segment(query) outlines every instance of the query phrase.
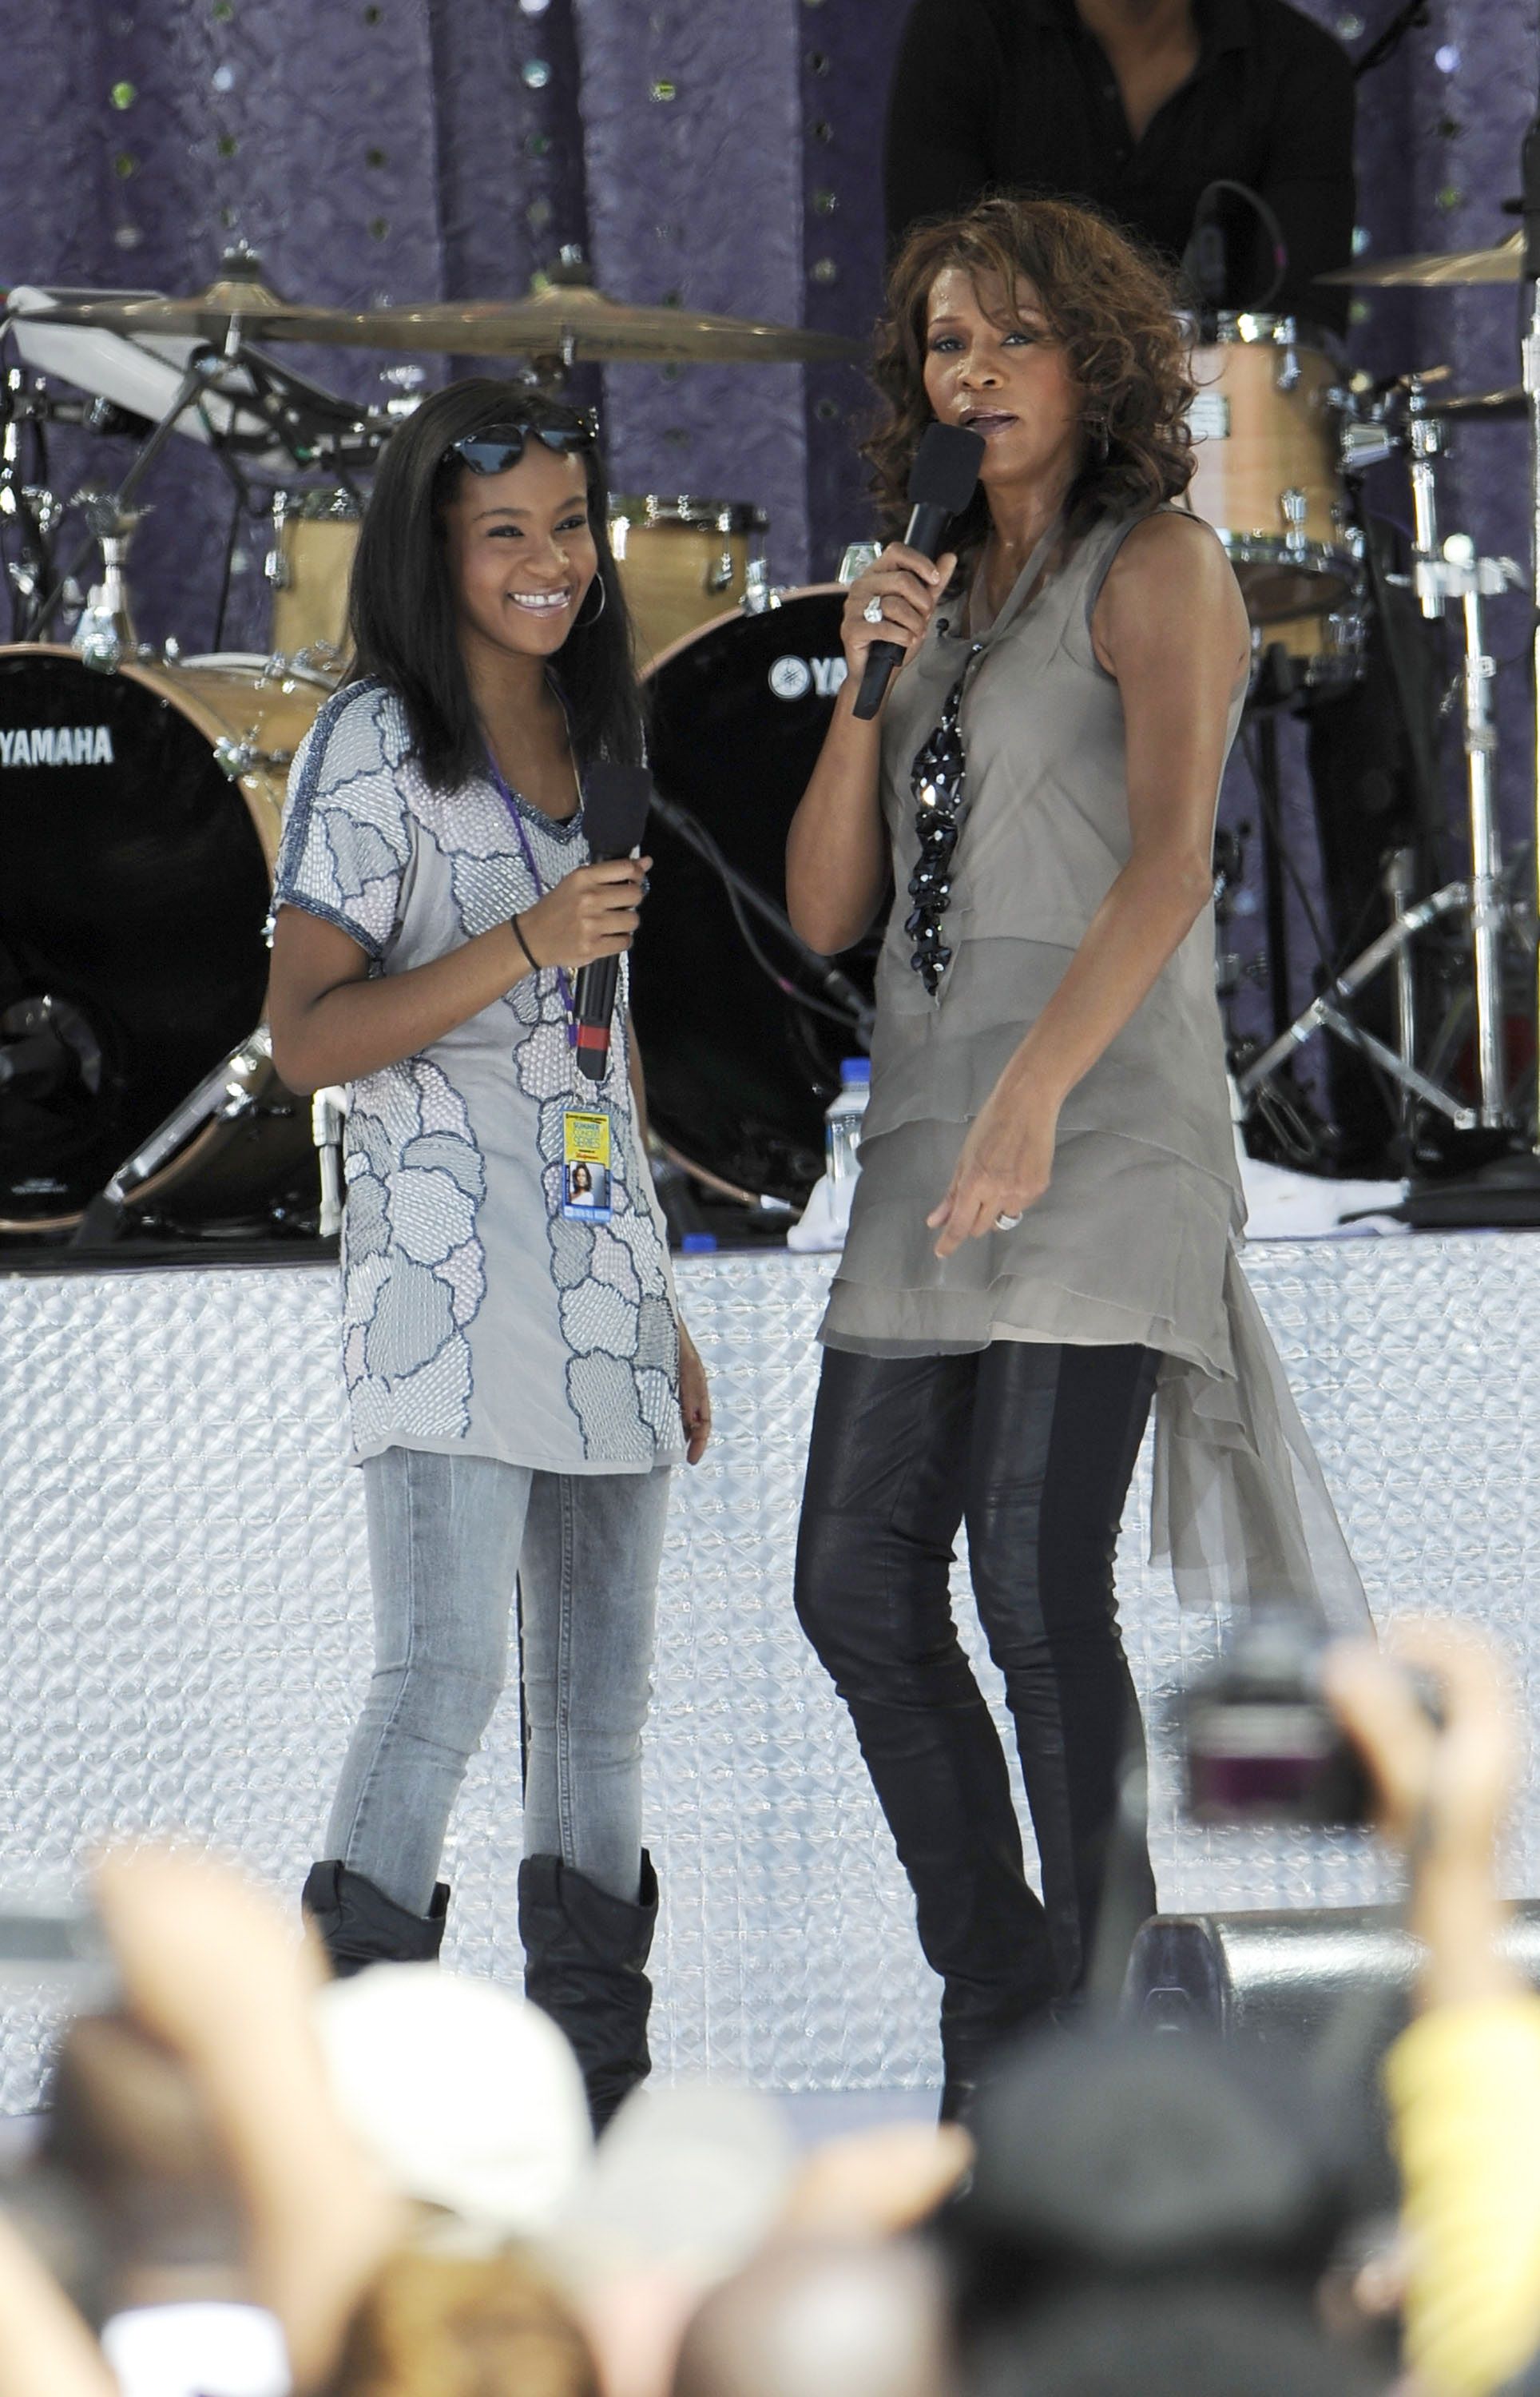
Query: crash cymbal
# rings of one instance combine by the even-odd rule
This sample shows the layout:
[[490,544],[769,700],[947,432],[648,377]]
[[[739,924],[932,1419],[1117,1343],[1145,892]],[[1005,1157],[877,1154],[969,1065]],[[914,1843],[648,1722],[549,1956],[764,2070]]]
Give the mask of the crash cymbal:
[[231,253],[223,261],[225,272],[200,293],[185,299],[106,293],[98,298],[77,292],[59,296],[47,311],[51,322],[100,328],[120,333],[190,338],[223,346],[232,327],[251,328],[263,340],[326,340],[338,312],[285,301],[261,281],[256,260]]
[[120,332],[190,335],[224,346],[232,325],[259,342],[305,341],[367,348],[498,356],[554,357],[568,365],[580,361],[690,362],[832,361],[857,358],[860,345],[835,335],[665,306],[627,306],[586,286],[552,284],[520,301],[454,301],[357,311],[288,303],[255,278],[225,276],[191,299],[75,301],[56,309],[57,321],[104,327]]
[[1494,247],[1447,254],[1423,254],[1375,261],[1365,261],[1315,278],[1321,285],[1374,288],[1402,287],[1432,288],[1452,286],[1517,283],[1521,277],[1523,234],[1517,232]]

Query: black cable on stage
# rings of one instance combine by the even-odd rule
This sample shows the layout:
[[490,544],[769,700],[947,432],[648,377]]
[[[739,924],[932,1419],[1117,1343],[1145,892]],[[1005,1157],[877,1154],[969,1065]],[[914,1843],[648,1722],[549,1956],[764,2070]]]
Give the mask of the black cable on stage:
[[[865,1045],[869,1040],[873,1011],[856,990],[843,1007],[828,1002],[794,984],[765,955],[750,927],[742,896],[737,886],[737,874],[706,826],[687,809],[657,793],[654,800],[654,812],[668,830],[700,855],[715,872],[726,894],[734,918],[752,960],[785,998],[854,1033]],[[762,894],[757,902],[776,921],[776,929],[806,957],[814,957],[788,921],[781,922],[782,911]],[[840,982],[845,978],[822,961],[827,978]]]

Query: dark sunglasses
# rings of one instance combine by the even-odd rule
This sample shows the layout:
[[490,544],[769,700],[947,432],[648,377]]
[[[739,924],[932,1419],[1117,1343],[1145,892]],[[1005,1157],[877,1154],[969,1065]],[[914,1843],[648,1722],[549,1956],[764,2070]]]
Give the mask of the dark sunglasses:
[[480,435],[467,435],[447,448],[440,463],[446,463],[451,457],[458,458],[470,471],[481,477],[507,473],[523,460],[528,438],[532,436],[555,454],[568,454],[594,447],[599,435],[599,421],[591,409],[573,413],[565,422],[498,425]]
[[961,705],[976,651],[968,660],[947,695],[937,722],[913,757],[910,775],[920,855],[907,888],[915,904],[905,921],[905,931],[914,943],[909,965],[920,976],[929,996],[935,998],[953,952],[942,943],[942,921],[951,899],[951,866],[966,805],[966,757],[959,724]]

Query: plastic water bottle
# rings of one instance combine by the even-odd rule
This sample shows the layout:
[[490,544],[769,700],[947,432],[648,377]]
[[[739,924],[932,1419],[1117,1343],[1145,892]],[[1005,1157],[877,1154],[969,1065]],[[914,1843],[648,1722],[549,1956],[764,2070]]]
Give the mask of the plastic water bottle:
[[870,1093],[870,1065],[867,1056],[843,1060],[840,1066],[842,1086],[838,1095],[826,1111],[826,1170],[835,1205],[846,1207],[859,1169],[858,1154],[864,1116]]

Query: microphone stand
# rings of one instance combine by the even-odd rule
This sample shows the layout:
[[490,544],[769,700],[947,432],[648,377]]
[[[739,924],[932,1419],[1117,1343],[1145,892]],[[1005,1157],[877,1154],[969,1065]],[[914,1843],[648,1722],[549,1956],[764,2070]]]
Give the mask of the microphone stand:
[[724,856],[713,838],[688,810],[665,797],[655,785],[651,810],[671,833],[701,858],[728,888],[790,948],[803,971],[820,986],[827,999],[850,1017],[863,1043],[869,1046],[875,1015],[874,1007],[838,967],[811,948],[795,931],[786,913]]

